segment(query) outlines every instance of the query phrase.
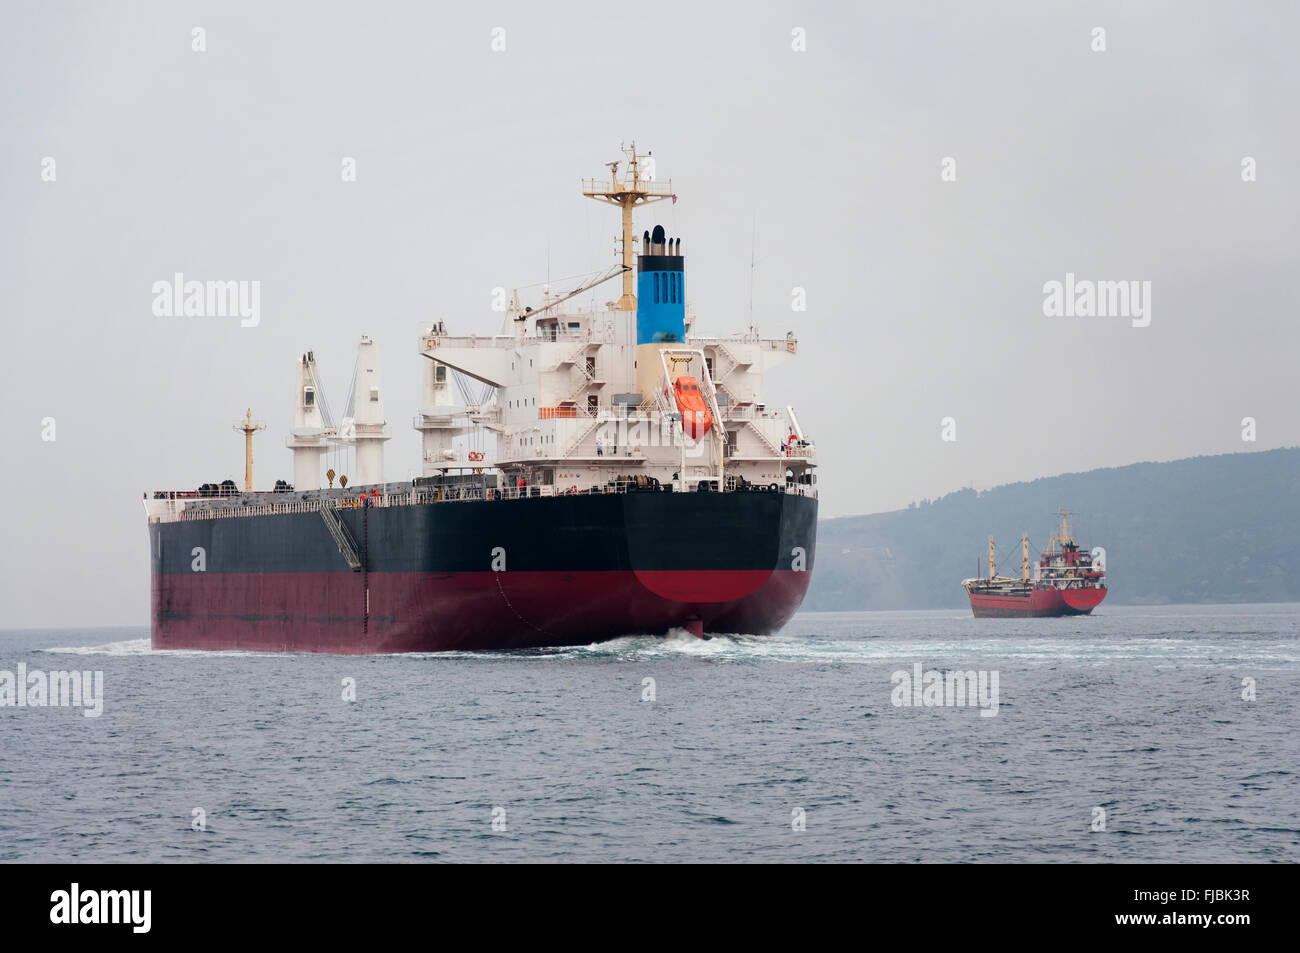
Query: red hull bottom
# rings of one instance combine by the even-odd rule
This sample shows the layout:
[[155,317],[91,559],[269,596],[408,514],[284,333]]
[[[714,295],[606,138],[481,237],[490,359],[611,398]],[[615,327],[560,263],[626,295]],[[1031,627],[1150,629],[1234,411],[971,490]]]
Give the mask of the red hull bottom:
[[1029,617],[1048,617],[1089,614],[1103,600],[1108,590],[1104,588],[1087,588],[1082,589],[1058,590],[1054,589],[1032,590],[1028,595],[1007,595],[983,593],[968,593],[974,617],[1022,618]]
[[810,581],[808,571],[785,571],[370,573],[368,594],[359,573],[229,574],[154,574],[152,644],[155,649],[242,650],[354,654],[506,649],[591,643],[634,634],[661,634],[677,627],[699,632],[765,635],[780,629],[800,606]]

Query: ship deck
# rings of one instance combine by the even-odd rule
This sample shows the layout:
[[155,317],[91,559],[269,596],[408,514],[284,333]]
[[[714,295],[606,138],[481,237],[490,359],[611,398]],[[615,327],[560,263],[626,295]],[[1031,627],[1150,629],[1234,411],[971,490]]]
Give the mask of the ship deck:
[[[352,509],[363,507],[380,508],[433,505],[462,502],[502,501],[553,498],[562,496],[668,492],[689,492],[666,483],[653,488],[634,480],[618,480],[577,492],[568,487],[552,485],[518,486],[496,486],[495,480],[476,483],[465,481],[442,482],[423,480],[351,488],[333,488],[310,491],[243,491],[232,494],[205,496],[196,491],[157,491],[145,495],[144,504],[150,522],[170,522],[182,520],[233,518]],[[752,485],[745,487],[712,489],[714,493],[775,492],[816,499],[817,494],[815,484],[773,484],[766,486]]]

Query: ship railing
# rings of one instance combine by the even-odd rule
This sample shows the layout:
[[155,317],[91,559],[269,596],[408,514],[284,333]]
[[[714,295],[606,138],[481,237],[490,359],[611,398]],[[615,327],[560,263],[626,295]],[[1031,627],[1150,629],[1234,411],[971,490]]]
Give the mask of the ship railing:
[[[306,501],[256,503],[212,497],[194,499],[159,501],[184,505],[152,508],[148,519],[158,522],[186,521],[294,514],[320,514],[322,509],[334,511],[365,507],[384,508],[452,502],[546,498],[571,495],[597,495],[673,491],[671,483],[664,482],[655,487],[646,481],[616,480],[587,486],[542,484],[493,488],[482,485],[454,485],[442,487],[422,487],[402,492],[344,499],[318,498]],[[817,487],[807,484],[776,484],[776,492],[817,498]],[[770,485],[752,484],[748,486],[724,486],[713,492],[771,492]]]
[[[584,194],[614,194],[632,189],[631,178],[626,178],[614,181],[607,179],[582,179],[582,186]],[[644,192],[649,195],[662,196],[669,196],[673,194],[670,181],[661,182],[645,178],[639,178],[635,187],[636,190]]]
[[782,411],[765,408],[760,409],[758,404],[748,401],[744,403],[729,403],[725,405],[720,405],[723,419],[732,420],[785,420],[785,415]]
[[439,348],[516,348],[522,342],[526,344],[541,343],[572,343],[605,344],[613,343],[615,339],[614,331],[605,327],[574,331],[557,331],[553,333],[518,335],[448,335],[430,336],[424,343],[423,352],[435,359]]
[[728,403],[724,404],[720,403],[720,409],[724,420],[731,421],[741,421],[754,419],[756,414],[756,407],[753,403],[738,404]]
[[518,335],[479,335],[472,334],[454,336],[446,335],[432,336],[425,342],[424,353],[429,353],[431,357],[435,356],[439,347],[510,348],[518,346],[519,340]]
[[725,346],[729,344],[751,344],[760,346],[763,350],[797,353],[798,338],[762,338],[757,335],[709,336],[701,336],[689,335],[686,344],[690,346],[700,347],[711,346]]
[[[316,513],[321,507],[323,501],[307,501],[260,504],[245,504],[239,501],[231,500],[227,501],[219,497],[184,500],[185,506],[163,521],[208,519],[296,513]],[[337,509],[337,501],[329,501],[325,504]]]
[[[634,480],[614,480],[603,483],[580,486],[574,484],[569,486],[550,484],[500,487],[494,490],[477,487],[445,488],[443,492],[422,491],[417,503],[433,503],[472,500],[515,500],[576,495],[597,495],[648,492],[672,492],[672,484],[662,482],[656,487],[648,483]],[[817,498],[817,487],[807,484],[777,484],[777,492]],[[722,489],[714,492],[771,492],[769,484],[751,484],[748,488],[737,486]],[[388,505],[405,505],[405,503],[392,503]]]
[[590,328],[585,330],[545,331],[540,333],[525,335],[524,340],[529,343],[568,343],[591,344],[605,344],[614,342],[614,334],[612,329],[600,328]]
[[[605,483],[586,486],[541,485],[520,487],[503,487],[496,491],[488,491],[487,498],[503,500],[514,500],[576,495],[596,495],[653,492],[673,492],[671,483],[661,483],[656,487],[633,481],[610,481]],[[815,486],[803,484],[777,484],[777,491],[785,494],[817,498],[817,490]],[[769,485],[753,484],[748,488],[736,487],[714,491],[727,493],[738,492],[770,492]],[[442,502],[449,498],[437,501],[430,499],[424,502]],[[484,499],[484,495],[477,495],[475,499]]]

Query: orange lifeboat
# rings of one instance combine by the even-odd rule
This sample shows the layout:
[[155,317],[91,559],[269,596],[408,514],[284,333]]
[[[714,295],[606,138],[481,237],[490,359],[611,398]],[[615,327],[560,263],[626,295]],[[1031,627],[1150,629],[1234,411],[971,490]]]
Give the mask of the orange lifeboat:
[[683,432],[696,441],[702,439],[708,432],[712,424],[712,419],[706,399],[695,377],[682,375],[674,381],[674,394],[676,405],[682,416]]

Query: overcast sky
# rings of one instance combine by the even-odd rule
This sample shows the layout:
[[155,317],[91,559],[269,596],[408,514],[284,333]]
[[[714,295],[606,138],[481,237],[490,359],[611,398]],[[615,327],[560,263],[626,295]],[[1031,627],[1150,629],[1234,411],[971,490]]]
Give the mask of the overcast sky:
[[[603,174],[624,140],[650,150],[681,200],[640,213],[638,230],[659,221],[685,241],[689,296],[702,334],[739,333],[748,324],[751,238],[757,232],[753,319],[765,336],[798,335],[800,357],[771,374],[769,404],[793,404],[820,450],[823,516],[883,511],[946,492],[1104,466],[1300,444],[1297,311],[1300,145],[1296,51],[1300,9],[1291,3],[713,4],[630,4],[247,3],[5,3],[0,14],[0,356],[5,544],[0,550],[0,627],[136,624],[148,621],[148,552],[141,491],[242,476],[242,440],[230,427],[248,406],[269,425],[256,444],[258,483],[293,476],[287,448],[295,356],[314,347],[335,409],[345,396],[360,333],[382,345],[390,426],[386,473],[399,480],[418,472],[416,335],[428,319],[444,318],[455,332],[496,333],[491,292],[610,266],[618,214],[579,195],[579,179]],[[244,329],[237,318],[155,317],[152,284],[173,276],[261,282],[260,325]],[[1043,287],[1071,272],[1085,280],[1151,282],[1149,327],[1122,317],[1045,317]],[[1245,416],[1257,418],[1257,442],[1241,441]],[[793,288],[806,289],[807,311],[791,310]],[[356,159],[356,182],[342,181],[343,157]],[[941,440],[941,419],[952,416],[957,440]],[[945,157],[955,159],[956,181],[942,180]]]

